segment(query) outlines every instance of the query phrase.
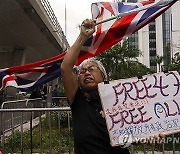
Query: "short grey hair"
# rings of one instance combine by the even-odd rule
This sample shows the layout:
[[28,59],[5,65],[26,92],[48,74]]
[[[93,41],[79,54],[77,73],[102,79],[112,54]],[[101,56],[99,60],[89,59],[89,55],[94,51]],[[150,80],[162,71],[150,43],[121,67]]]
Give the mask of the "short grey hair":
[[89,58],[85,60],[77,67],[78,71],[79,72],[83,66],[90,62],[92,62],[96,63],[100,70],[102,74],[104,82],[105,81],[107,81],[107,74],[105,69],[102,63],[98,60],[94,58]]

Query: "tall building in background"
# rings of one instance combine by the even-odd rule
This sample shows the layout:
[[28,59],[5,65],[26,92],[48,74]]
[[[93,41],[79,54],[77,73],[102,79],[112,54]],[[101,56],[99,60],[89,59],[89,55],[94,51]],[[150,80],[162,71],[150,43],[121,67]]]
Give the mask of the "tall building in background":
[[180,52],[180,22],[178,22],[179,17],[178,16],[180,13],[180,1],[179,1],[175,4],[163,14],[157,18],[152,22],[148,25],[138,31],[139,47],[143,54],[143,56],[139,57],[140,62],[141,62],[147,66],[152,68],[155,70],[159,70],[155,61],[156,56],[163,56],[164,58],[162,64],[165,68],[171,62],[171,58],[173,57],[175,53]]
[[[140,62],[144,64],[148,67],[153,69],[156,71],[160,69],[158,68],[157,67],[157,63],[155,62],[156,56],[161,56],[165,57],[165,58],[162,63],[163,66],[167,66],[171,61],[171,59],[174,55],[175,53],[180,52],[180,24],[179,20],[180,8],[180,1],[178,1],[169,9],[163,14],[157,18],[149,24],[144,27],[137,32],[128,37],[129,45],[130,48],[137,48],[142,52],[142,56],[138,58]],[[137,0],[121,0],[124,2],[137,2]],[[114,1],[117,2],[118,0]]]

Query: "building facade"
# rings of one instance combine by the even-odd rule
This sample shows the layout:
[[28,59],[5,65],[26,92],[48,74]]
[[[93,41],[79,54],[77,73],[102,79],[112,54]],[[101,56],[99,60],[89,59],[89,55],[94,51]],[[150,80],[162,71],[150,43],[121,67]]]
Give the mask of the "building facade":
[[139,57],[139,61],[149,67],[157,71],[162,71],[162,67],[158,68],[159,67],[155,61],[155,60],[157,56],[162,57],[164,57],[162,62],[161,65],[165,67],[171,62],[171,58],[178,52],[180,52],[180,22],[178,22],[180,11],[180,1],[179,1],[175,4],[163,14],[157,18],[152,22],[138,31],[138,47],[142,53],[142,57]]
[[[157,57],[157,56],[162,57],[164,57],[162,63],[160,65],[165,67],[171,62],[171,58],[178,52],[180,52],[180,22],[178,21],[180,18],[179,19],[180,9],[180,1],[178,1],[169,9],[163,14],[157,18],[152,22],[141,29],[137,32],[128,37],[129,46],[132,48],[138,48],[142,53],[142,55],[138,58],[140,62],[144,64],[148,67],[153,69],[156,71],[161,71],[162,67],[158,68],[159,67],[155,61]],[[124,2],[137,2],[137,0],[121,0]],[[119,1],[117,0],[118,1],[113,1],[115,2]]]

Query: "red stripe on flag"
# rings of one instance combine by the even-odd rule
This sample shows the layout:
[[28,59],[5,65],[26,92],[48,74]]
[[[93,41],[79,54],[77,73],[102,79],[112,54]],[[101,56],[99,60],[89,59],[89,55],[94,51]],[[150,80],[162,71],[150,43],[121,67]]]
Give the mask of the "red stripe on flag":
[[109,11],[114,15],[115,15],[115,11],[114,13],[112,6],[111,7],[110,3],[106,2],[101,2],[101,3],[104,7],[105,8]]

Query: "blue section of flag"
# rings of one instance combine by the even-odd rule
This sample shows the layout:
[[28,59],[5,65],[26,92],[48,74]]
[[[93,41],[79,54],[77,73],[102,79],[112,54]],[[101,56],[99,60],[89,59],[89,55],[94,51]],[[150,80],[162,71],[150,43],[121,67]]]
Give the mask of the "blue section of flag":
[[134,9],[138,8],[138,6],[133,4],[134,5],[127,5],[124,3],[120,2],[116,4],[118,4],[118,12],[121,13],[127,12]]

